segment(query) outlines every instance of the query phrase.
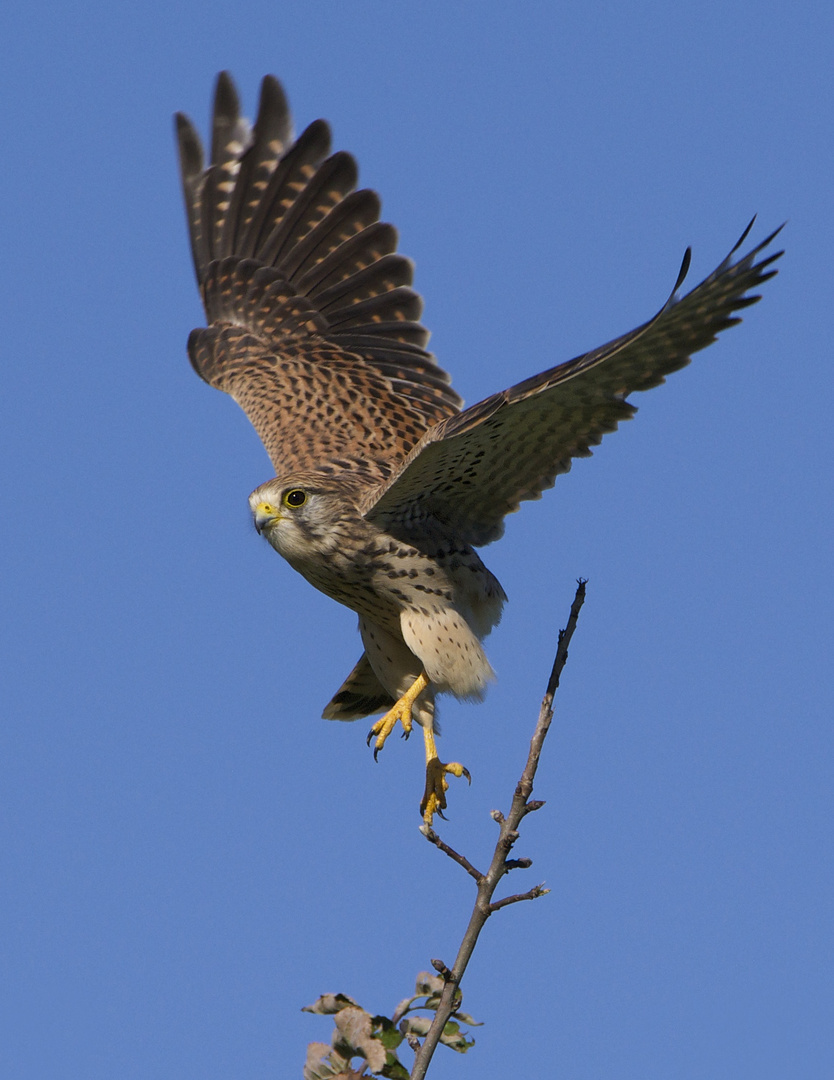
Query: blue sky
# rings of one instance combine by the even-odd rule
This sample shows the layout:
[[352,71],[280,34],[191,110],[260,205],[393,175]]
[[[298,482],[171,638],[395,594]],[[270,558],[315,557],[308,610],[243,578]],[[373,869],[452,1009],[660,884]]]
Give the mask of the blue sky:
[[415,261],[433,347],[469,403],[610,338],[649,317],[665,301],[687,244],[693,244],[692,284],[719,263],[755,211],[757,238],[788,218],[781,272],[743,322],[663,387],[637,399],[640,414],[508,523],[505,539],[483,553],[512,601],[487,648],[500,678],[482,707],[445,703],[442,752],[469,765],[474,784],[454,788],[444,838],[484,866],[495,838],[488,810],[508,805],[578,575],[590,583],[535,792],[548,806],[526,822],[517,853],[535,861],[507,883],[512,892],[546,880],[549,896],[502,912],[487,926],[464,988],[466,1008],[485,1024],[467,1058],[438,1051],[432,1077],[550,1076],[575,1080],[826,1077],[834,1067],[832,1000],[831,351],[832,12],[824,3],[557,4],[217,3],[114,5],[94,1],[9,10],[4,17],[2,229],[2,677],[0,938],[2,953],[0,1072],[10,1077],[231,1080],[299,1076],[307,1041],[329,1038],[329,1021],[298,1011],[323,991],[346,991],[372,1010],[391,1011],[432,955],[451,962],[474,896],[470,880],[418,834],[422,747],[392,740],[375,766],[361,724],[330,724],[317,717],[361,651],[352,614],[311,590],[252,531],[246,497],[272,470],[243,413],[189,370],[184,341],[202,317],[190,264],[171,134],[171,113],[182,108],[205,130],[215,72],[231,69],[250,113],[266,71],[285,81],[299,128],[320,115],[333,122],[335,147],[352,150]]

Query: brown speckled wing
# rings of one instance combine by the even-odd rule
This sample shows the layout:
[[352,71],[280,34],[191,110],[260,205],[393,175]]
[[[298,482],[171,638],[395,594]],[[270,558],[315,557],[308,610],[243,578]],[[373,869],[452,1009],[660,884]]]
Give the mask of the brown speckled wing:
[[505,515],[517,509],[521,500],[538,498],[560,473],[569,471],[573,457],[588,456],[601,437],[637,411],[625,398],[630,392],[646,390],[663,382],[666,375],[688,364],[692,354],[714,342],[718,333],[741,320],[733,313],[759,300],[748,292],[777,273],[768,267],[783,253],[779,252],[755,261],[779,229],[734,264],[733,257],[752,227],[752,222],[723,263],[699,285],[680,300],[675,296],[689,266],[689,250],[670,300],[654,318],[637,329],[593,351],[533,377],[483,401],[430,429],[391,479],[365,497],[365,515],[397,535],[410,537],[445,535],[478,547],[500,537]]
[[461,403],[446,374],[426,349],[429,333],[419,322],[423,301],[411,288],[413,265],[396,251],[397,236],[393,226],[380,222],[380,200],[372,190],[358,190],[356,161],[347,153],[330,154],[330,133],[325,121],[315,121],[293,142],[287,101],[279,82],[270,76],[263,80],[257,120],[252,128],[241,115],[237,94],[227,72],[218,77],[214,108],[211,159],[206,167],[200,139],[190,121],[179,113],[176,119],[182,177],[195,268],[210,327],[192,332],[188,351],[195,369],[209,383],[227,392],[242,406],[258,432],[279,474],[298,469],[351,469],[362,482],[376,483],[390,475],[430,426],[457,413]]

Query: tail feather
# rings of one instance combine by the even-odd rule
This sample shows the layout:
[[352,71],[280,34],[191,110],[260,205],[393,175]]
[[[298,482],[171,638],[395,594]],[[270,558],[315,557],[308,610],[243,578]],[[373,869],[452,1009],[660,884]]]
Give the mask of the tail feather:
[[372,668],[366,654],[364,653],[340,688],[325,708],[322,718],[331,720],[350,721],[390,709],[395,703],[394,699],[382,686]]

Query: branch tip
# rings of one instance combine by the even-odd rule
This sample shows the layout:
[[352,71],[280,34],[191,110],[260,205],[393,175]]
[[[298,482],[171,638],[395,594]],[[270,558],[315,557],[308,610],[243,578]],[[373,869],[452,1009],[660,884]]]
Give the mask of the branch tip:
[[546,888],[542,884],[536,886],[524,893],[515,894],[489,904],[490,914],[512,904],[528,900],[533,900],[548,894],[551,890]]
[[430,960],[432,966],[443,978],[447,982],[453,979],[452,971],[448,968],[442,960],[434,958]]
[[547,687],[531,742],[526,765],[514,793],[511,808],[506,817],[498,810],[491,811],[491,816],[501,828],[487,875],[481,875],[468,860],[445,844],[430,827],[424,824],[420,829],[427,839],[463,867],[476,879],[478,886],[477,897],[451,973],[439,960],[431,963],[446,981],[433,1021],[416,1055],[410,1080],[424,1080],[428,1067],[445,1027],[455,1008],[455,997],[484,925],[492,913],[512,904],[541,897],[550,891],[542,883],[523,893],[515,894],[496,901],[491,900],[501,878],[511,869],[529,867],[533,861],[528,858],[508,860],[507,854],[519,836],[518,827],[526,814],[542,808],[544,801],[530,799],[544,741],[552,720],[552,701],[567,659],[567,652],[585,596],[586,579],[579,578],[566,627],[558,633],[558,644]]
[[504,864],[505,871],[520,868],[529,868],[532,864],[532,859],[527,857],[516,859],[506,860]]

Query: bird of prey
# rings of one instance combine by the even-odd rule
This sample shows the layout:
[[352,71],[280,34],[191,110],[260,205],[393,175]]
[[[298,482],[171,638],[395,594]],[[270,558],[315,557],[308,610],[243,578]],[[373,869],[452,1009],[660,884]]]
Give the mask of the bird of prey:
[[180,161],[194,265],[209,326],[191,332],[187,352],[202,379],[231,395],[244,410],[264,443],[277,475],[253,491],[249,502],[257,530],[311,584],[358,614],[364,653],[322,713],[328,719],[350,720],[382,713],[367,736],[377,754],[398,722],[407,736],[414,721],[423,728],[427,778],[420,808],[426,825],[446,807],[447,775],[469,775],[460,762],[441,763],[434,738],[435,694],[480,700],[494,674],[480,642],[498,622],[506,596],[475,550],[501,537],[505,516],[552,485],[555,477],[636,411],[627,395],[656,386],[740,319],[734,313],[760,299],[750,291],[775,274],[775,254],[761,254],[779,230],[736,259],[753,222],[716,271],[683,297],[677,295],[690,263],[688,249],[671,298],[651,320],[595,350],[539,373],[466,409],[427,346],[429,334],[419,321],[423,302],[411,288],[413,265],[397,251],[397,231],[381,220],[378,194],[357,187],[357,163],[345,152],[331,153],[329,125],[317,119],[295,140],[284,90],[271,75],[262,81],[258,116],[253,126],[242,116],[234,83],[225,71],[217,80],[208,164],[196,129],[185,115],[176,116]]

